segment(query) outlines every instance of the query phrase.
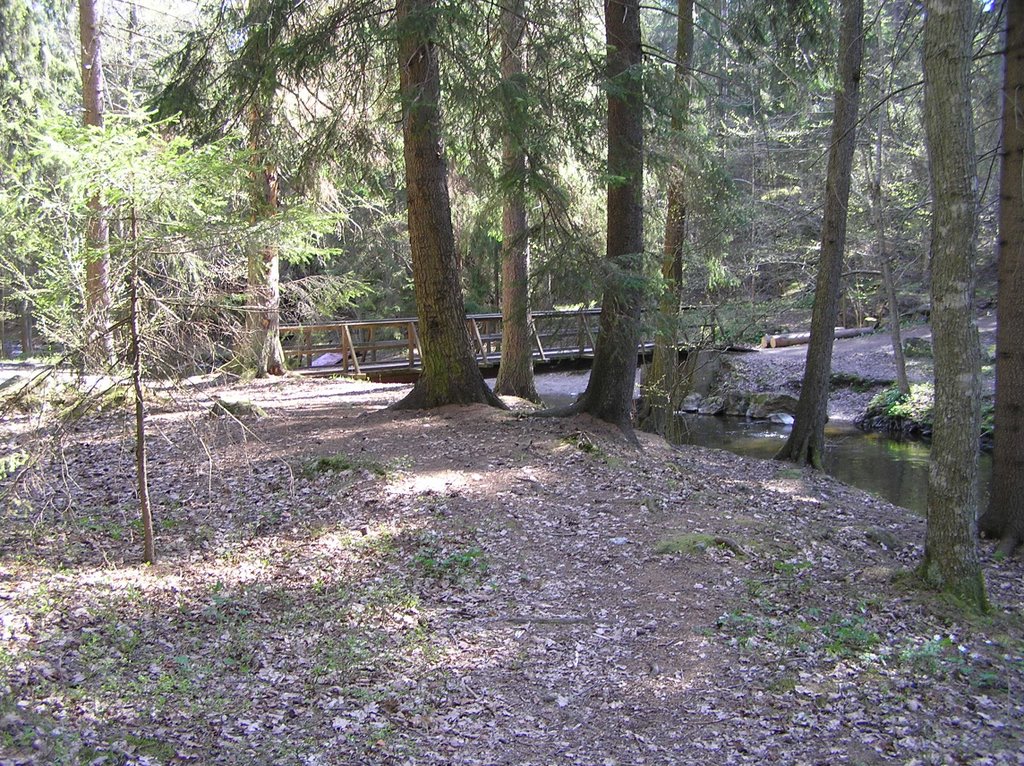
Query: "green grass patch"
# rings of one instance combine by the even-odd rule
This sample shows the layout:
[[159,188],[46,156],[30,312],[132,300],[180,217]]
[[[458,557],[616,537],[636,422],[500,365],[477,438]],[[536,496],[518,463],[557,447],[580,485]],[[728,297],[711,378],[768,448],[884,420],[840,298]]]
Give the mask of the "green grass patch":
[[707,534],[691,533],[678,536],[659,542],[654,549],[656,554],[673,554],[694,555],[703,554],[712,547],[730,548],[729,544],[723,539]]
[[787,469],[783,469],[776,471],[775,478],[789,480],[801,479],[803,476],[803,470],[798,468],[789,468]]
[[575,448],[584,453],[599,456],[603,455],[604,451],[594,442],[590,436],[582,432],[577,432],[562,438],[563,443]]
[[385,465],[379,462],[338,453],[336,454],[320,456],[312,459],[303,464],[301,471],[304,476],[311,477],[323,474],[360,470],[364,470],[383,478],[388,477],[392,471]]
[[789,577],[793,577],[804,571],[809,569],[813,566],[810,562],[802,561],[776,561],[773,566],[774,570],[781,575]]
[[127,744],[140,754],[155,759],[159,762],[171,762],[176,756],[176,747],[171,743],[165,740],[132,734],[128,734],[125,739]]
[[438,579],[444,579],[456,582],[469,577],[479,577],[484,575],[488,568],[485,554],[480,548],[475,546],[453,552],[447,555],[429,546],[425,546],[412,559],[413,566],[426,577]]
[[832,620],[824,629],[824,635],[830,642],[825,646],[828,651],[840,657],[854,657],[870,651],[880,642],[880,637],[876,632],[872,631],[863,617],[852,616]]

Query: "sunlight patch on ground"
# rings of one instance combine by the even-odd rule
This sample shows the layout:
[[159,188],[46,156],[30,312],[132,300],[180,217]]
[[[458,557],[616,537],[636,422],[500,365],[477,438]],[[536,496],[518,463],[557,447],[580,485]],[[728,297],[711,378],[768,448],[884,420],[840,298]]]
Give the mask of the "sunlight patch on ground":
[[[783,476],[764,481],[765,488],[771,491],[791,498],[795,501],[809,503],[815,505],[820,505],[825,501],[808,493],[808,487],[801,477],[793,478]],[[801,469],[789,469],[798,473]]]
[[391,493],[398,495],[421,494],[430,492],[441,493],[464,489],[482,483],[485,479],[483,474],[476,472],[467,472],[451,470],[420,472],[406,476],[392,483],[388,488]]
[[[99,568],[82,571],[77,580],[79,586],[88,588],[105,587],[112,591],[120,591],[132,589],[178,591],[183,587],[184,579],[180,574],[169,572],[171,565],[158,565],[154,567],[143,565],[120,568]],[[176,572],[180,572],[181,568],[177,565],[173,565]]]
[[366,525],[356,529],[341,528],[322,534],[318,539],[316,544],[320,551],[329,555],[342,554],[360,549],[388,549],[394,544],[394,540],[403,532],[415,532],[415,529],[389,522],[383,522],[376,525]]

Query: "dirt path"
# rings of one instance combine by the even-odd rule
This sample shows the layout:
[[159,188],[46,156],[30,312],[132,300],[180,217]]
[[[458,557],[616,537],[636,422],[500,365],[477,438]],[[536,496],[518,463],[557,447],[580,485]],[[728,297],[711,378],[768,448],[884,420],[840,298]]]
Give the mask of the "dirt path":
[[404,389],[344,382],[287,380],[218,393],[256,400],[270,416],[246,425],[197,416],[206,405],[155,415],[152,467],[162,563],[152,569],[136,564],[130,458],[119,419],[85,423],[65,443],[60,472],[47,472],[4,509],[5,540],[0,550],[0,763],[405,764],[505,764],[1020,763],[1024,733],[1024,571],[1020,561],[987,561],[989,585],[997,610],[989,620],[964,621],[896,575],[919,559],[923,522],[896,507],[812,473],[701,448],[672,449],[652,438],[636,451],[603,425],[587,419],[537,420],[480,407],[396,414],[381,409]]
[[[845,387],[833,387],[829,403],[829,417],[834,420],[851,421],[862,414],[873,395],[896,379],[895,364],[889,332],[882,331],[867,335],[836,340],[833,349],[832,373],[875,385],[860,391]],[[754,392],[784,392],[798,397],[806,359],[807,345],[762,350],[752,353],[729,355],[727,379],[738,389]],[[931,360],[909,358],[907,362],[907,373],[912,383],[930,381],[932,376]],[[978,321],[982,350],[992,347],[995,341],[995,316],[982,316]],[[912,337],[931,340],[931,330],[926,324],[903,329],[903,339]],[[983,374],[983,387],[990,395],[994,387],[993,374]]]

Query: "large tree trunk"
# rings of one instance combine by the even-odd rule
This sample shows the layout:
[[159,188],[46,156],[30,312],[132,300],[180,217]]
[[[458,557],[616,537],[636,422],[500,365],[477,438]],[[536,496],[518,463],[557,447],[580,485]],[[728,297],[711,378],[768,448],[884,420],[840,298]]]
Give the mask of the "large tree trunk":
[[839,53],[840,83],[835,98],[835,109],[828,162],[820,263],[816,283],[810,340],[799,402],[792,432],[777,457],[821,469],[823,462],[824,438],[835,327],[838,311],[853,156],[855,143],[863,48],[863,0],[844,0],[842,4],[842,22]]
[[436,13],[433,0],[398,0],[396,11],[405,162],[409,228],[423,370],[412,391],[393,407],[401,409],[421,409],[453,404],[486,403],[499,407],[504,406],[486,385],[474,355],[466,323],[452,224],[445,161],[440,142],[440,77],[435,43]]
[[977,552],[977,528],[980,404],[980,348],[973,307],[976,247],[976,182],[970,90],[973,22],[973,0],[927,0],[924,33],[925,128],[932,190],[931,264],[932,324],[935,385],[934,422],[930,463],[925,550],[920,572],[929,583],[960,598],[973,607],[986,608],[985,588]]
[[1021,183],[1024,172],[1024,114],[1021,109],[1024,90],[1024,7],[1017,1],[1007,4],[1006,48],[1003,91],[1002,158],[999,222],[997,359],[996,365],[995,438],[990,503],[978,524],[988,536],[1001,538],[999,549],[1008,555],[1024,541],[1024,355],[1019,336],[1024,320],[1024,199]]
[[[247,366],[259,377],[285,374],[284,354],[280,338],[280,259],[278,246],[272,244],[264,244],[252,248],[248,254],[248,303],[246,315],[246,330],[248,350]],[[257,223],[276,216],[280,209],[280,192],[278,168],[270,156],[270,144],[272,125],[271,111],[267,105],[258,103],[251,106],[249,118],[249,147],[252,154],[252,220]]]
[[588,385],[574,409],[614,424],[631,434],[631,415],[636,373],[643,288],[641,284],[644,256],[642,201],[643,171],[643,83],[639,0],[605,0],[608,94],[608,157],[606,285],[602,301],[602,310],[593,366]]
[[[113,340],[108,327],[111,311],[109,245],[109,226],[101,197],[98,193],[89,202],[90,213],[86,234],[87,253],[86,276],[86,317],[85,364],[88,369],[99,369],[114,362]],[[85,125],[102,128],[104,123],[104,95],[105,85],[102,65],[101,44],[95,0],[79,0],[80,20],[81,68]]]
[[[679,385],[678,323],[683,279],[683,258],[687,232],[687,211],[686,188],[681,167],[677,167],[668,186],[667,215],[661,270],[664,285],[659,307],[655,346],[643,391],[643,408],[638,418],[642,428],[664,434],[675,421],[674,415],[681,393]],[[677,4],[677,44],[675,62],[676,101],[672,115],[672,130],[682,132],[688,118],[690,95],[690,72],[693,47],[693,0],[680,0]]]
[[495,388],[498,393],[539,401],[534,381],[529,291],[529,241],[525,195],[526,155],[521,141],[528,116],[523,109],[525,80],[523,41],[526,25],[524,0],[511,0],[501,14],[502,34],[501,71],[506,123],[502,162],[506,188],[502,220],[501,284],[502,326],[501,360]]

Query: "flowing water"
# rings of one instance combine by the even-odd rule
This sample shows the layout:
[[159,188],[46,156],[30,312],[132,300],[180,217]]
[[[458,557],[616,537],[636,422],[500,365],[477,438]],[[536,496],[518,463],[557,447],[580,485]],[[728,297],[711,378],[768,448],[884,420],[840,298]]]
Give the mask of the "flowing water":
[[[896,440],[882,434],[864,432],[849,423],[831,423],[826,428],[825,470],[837,479],[885,498],[895,504],[923,514],[927,504],[929,445],[918,441]],[[741,418],[692,415],[680,415],[682,435],[678,442],[700,446],[725,449],[744,456],[771,459],[782,446],[790,431],[789,427]],[[548,406],[561,406],[571,403],[587,383],[584,375],[538,376],[538,387]],[[981,508],[985,507],[991,470],[991,455],[982,454],[980,476],[982,495]]]
[[[895,440],[883,434],[864,432],[849,423],[837,423],[826,426],[826,445],[825,470],[837,479],[885,498],[895,504],[923,514],[926,510],[929,446],[917,441]],[[780,449],[788,435],[790,427],[773,425],[762,421],[752,421],[742,418],[681,415],[683,433],[680,443],[725,449],[741,455],[770,459]],[[991,457],[983,453],[981,461],[982,508],[987,500],[987,490],[991,472]]]

